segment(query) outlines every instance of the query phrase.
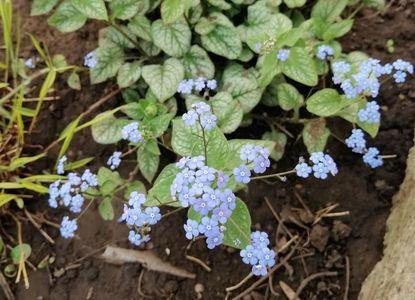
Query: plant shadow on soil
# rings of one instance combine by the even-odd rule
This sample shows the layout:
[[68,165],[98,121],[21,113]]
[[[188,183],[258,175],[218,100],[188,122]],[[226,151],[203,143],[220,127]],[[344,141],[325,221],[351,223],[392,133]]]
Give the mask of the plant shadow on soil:
[[[286,183],[256,181],[250,184],[248,190],[240,192],[240,197],[246,201],[252,214],[253,228],[269,231],[272,244],[284,242],[284,231],[279,232],[277,240],[278,223],[263,199],[267,197],[292,234],[298,234],[306,242],[286,265],[273,274],[274,296],[265,283],[244,299],[286,299],[278,283],[283,281],[295,290],[307,276],[323,271],[337,271],[339,276],[321,277],[310,282],[301,295],[301,299],[343,299],[346,285],[346,256],[350,262],[349,299],[356,299],[362,282],[381,256],[384,231],[392,197],[403,180],[406,156],[412,144],[415,115],[415,82],[413,78],[399,89],[394,84],[384,85],[379,100],[382,107],[382,127],[376,139],[368,143],[379,147],[386,154],[397,154],[398,158],[386,161],[384,168],[373,170],[365,167],[359,158],[334,139],[329,139],[328,150],[334,157],[339,167],[339,175],[326,181],[306,180],[290,177]],[[32,245],[33,251],[30,260],[37,263],[48,254],[56,255],[56,262],[47,269],[29,272],[31,287],[27,291],[21,283],[14,288],[17,299],[88,299],[88,294],[94,299],[198,299],[194,288],[197,282],[204,285],[203,299],[224,299],[226,287],[236,284],[249,273],[250,268],[242,263],[238,252],[222,247],[208,252],[202,240],[195,243],[189,253],[209,264],[213,272],[208,272],[184,258],[184,253],[188,243],[181,228],[186,216],[184,212],[170,216],[154,227],[152,234],[152,241],[149,245],[161,258],[197,274],[195,279],[183,279],[146,270],[137,264],[118,266],[107,264],[96,256],[85,256],[108,244],[131,248],[126,239],[127,231],[126,225],[101,220],[95,205],[81,218],[77,237],[69,241],[61,239],[57,229],[43,227],[56,241],[54,247],[47,243],[35,228],[24,222],[24,241]],[[415,63],[415,19],[409,17],[415,13],[415,0],[395,5],[384,15],[373,16],[373,11],[365,11],[357,17],[353,31],[343,40],[345,51],[362,50],[374,57],[388,62],[399,56]],[[42,146],[50,143],[69,122],[108,92],[109,83],[88,87],[86,75],[82,77],[86,85],[80,93],[68,89],[63,81],[58,83],[56,93],[62,99],[46,104],[38,125],[38,133],[31,139]],[[23,17],[24,31],[30,32],[50,46],[50,53],[63,53],[71,63],[81,65],[84,54],[95,47],[99,25],[90,23],[77,33],[62,34],[48,27],[44,17],[29,17],[29,2],[20,0],[14,5]],[[114,148],[101,146],[94,143],[88,130],[76,135],[68,155],[72,160],[94,155],[96,161],[92,168],[105,164],[107,158]],[[272,167],[280,171],[292,168],[299,156],[306,154],[303,146],[292,139],[288,142],[284,159]],[[315,212],[332,204],[338,204],[335,212],[350,211],[348,216],[324,218],[316,225],[312,225],[296,192],[311,211]],[[43,197],[27,203],[30,212],[45,212],[48,218],[58,223],[64,212],[49,210]],[[346,137],[351,127],[340,121],[330,122],[331,130],[341,137]],[[387,39],[395,40],[396,52],[389,55],[384,48]],[[85,258],[71,270],[61,273],[56,271],[81,258]],[[51,168],[57,153],[52,151],[44,168]],[[236,296],[255,281],[251,280],[231,295]],[[101,110],[108,109],[122,101],[115,98]],[[126,161],[121,173],[127,174],[133,162]],[[2,226],[15,233],[11,221],[5,220]],[[247,132],[253,138],[259,138],[259,128]]]

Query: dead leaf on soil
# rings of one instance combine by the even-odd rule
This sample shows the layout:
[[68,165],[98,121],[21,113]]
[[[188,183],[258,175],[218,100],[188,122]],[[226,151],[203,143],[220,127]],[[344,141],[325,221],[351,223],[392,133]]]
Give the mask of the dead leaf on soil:
[[140,263],[148,269],[154,271],[165,273],[181,277],[193,279],[197,276],[195,274],[181,268],[173,266],[169,263],[164,261],[157,256],[153,251],[145,250],[138,250],[126,249],[117,247],[107,246],[104,252],[100,257],[105,261],[109,263],[120,265],[126,263]]

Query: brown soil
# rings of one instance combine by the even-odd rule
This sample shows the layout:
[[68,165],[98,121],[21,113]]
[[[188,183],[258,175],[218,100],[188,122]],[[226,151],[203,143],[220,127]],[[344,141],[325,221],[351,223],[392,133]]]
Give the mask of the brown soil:
[[[393,84],[385,84],[379,99],[383,109],[382,126],[378,137],[369,143],[381,147],[382,153],[399,155],[396,159],[387,161],[384,167],[374,170],[365,167],[360,160],[335,139],[329,140],[328,149],[339,165],[339,175],[326,181],[306,180],[290,177],[287,182],[254,182],[240,195],[247,203],[251,211],[254,227],[270,232],[274,244],[282,245],[289,238],[264,201],[265,196],[284,222],[288,231],[301,237],[302,245],[291,260],[272,275],[272,291],[266,282],[243,299],[286,299],[278,282],[283,281],[295,290],[307,276],[320,272],[335,271],[339,275],[320,277],[310,282],[301,295],[301,299],[343,299],[347,280],[347,259],[350,263],[349,299],[356,299],[362,282],[381,256],[385,222],[389,212],[391,198],[403,180],[407,153],[412,143],[415,120],[415,79],[398,88]],[[57,242],[52,246],[28,223],[24,224],[24,241],[32,245],[33,252],[29,260],[36,264],[48,254],[56,256],[56,262],[47,269],[29,272],[31,286],[27,291],[22,284],[14,286],[16,299],[75,299],[198,299],[194,287],[198,282],[204,286],[203,299],[224,299],[226,287],[236,284],[249,273],[249,267],[241,263],[238,253],[223,247],[209,252],[201,241],[195,243],[190,252],[212,267],[212,273],[185,259],[184,253],[187,242],[183,235],[182,226],[186,213],[172,215],[155,227],[149,245],[159,256],[173,264],[195,273],[197,279],[181,279],[169,275],[153,272],[134,264],[119,266],[107,264],[91,253],[108,244],[130,248],[126,238],[127,228],[122,224],[103,222],[93,206],[81,220],[77,238],[69,241],[60,238],[57,229],[43,227]],[[400,1],[383,16],[373,16],[373,11],[358,15],[353,32],[344,39],[345,51],[362,50],[387,62],[399,57],[415,62],[415,19],[410,17],[415,13],[415,1]],[[63,83],[58,84],[56,92],[62,99],[47,105],[47,111],[39,122],[39,133],[33,137],[37,144],[48,145],[70,121],[108,92],[109,84],[89,87],[85,75],[82,93],[70,91]],[[100,24],[90,23],[78,32],[64,35],[48,27],[44,17],[29,18],[29,6],[26,0],[17,0],[15,6],[23,17],[24,31],[29,32],[46,42],[52,53],[63,53],[71,63],[80,65],[85,53],[94,48]],[[88,131],[76,136],[69,157],[78,158],[92,155],[97,158],[96,166],[103,163],[112,149],[94,144]],[[302,146],[291,139],[287,147],[285,159],[272,167],[284,170],[292,166],[300,155],[306,154]],[[332,212],[350,211],[348,216],[325,218],[313,226],[306,207],[313,213],[332,204],[339,204]],[[59,222],[63,212],[49,210],[43,198],[28,204],[29,211],[45,212],[48,218]],[[334,122],[329,125],[338,136],[345,137],[350,129],[341,122]],[[384,46],[388,38],[395,41],[396,52],[388,55]],[[254,283],[252,279],[231,295],[235,296]],[[13,228],[11,221],[5,219],[3,227]],[[56,154],[51,153],[48,168],[52,165]],[[107,107],[112,107],[123,100],[115,99]],[[65,272],[58,272],[68,265],[74,266]],[[253,137],[259,134],[251,131]],[[78,264],[71,264],[81,258]]]

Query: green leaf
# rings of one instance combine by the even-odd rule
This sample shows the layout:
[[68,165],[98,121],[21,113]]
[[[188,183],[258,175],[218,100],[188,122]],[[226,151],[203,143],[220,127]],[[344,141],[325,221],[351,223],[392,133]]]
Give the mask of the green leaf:
[[170,187],[172,183],[176,176],[180,171],[176,166],[175,163],[173,163],[166,166],[161,172],[155,181],[152,188],[149,190],[147,199],[146,206],[157,206],[162,204],[166,205],[175,206],[180,206],[180,203],[178,201],[174,201],[171,195],[170,191]]
[[143,67],[142,71],[142,75],[147,84],[149,85],[151,90],[160,102],[164,102],[175,94],[178,86],[180,82],[184,77],[184,69],[180,61],[174,58],[170,58],[165,61],[163,65],[148,65]]
[[288,77],[298,82],[308,86],[313,86],[317,85],[318,81],[318,77],[314,62],[304,48],[294,47],[290,49],[289,58],[285,61],[281,63],[282,72]]
[[4,206],[4,205],[13,200],[18,198],[18,196],[14,194],[6,194],[0,193],[0,207]]
[[284,0],[284,3],[290,8],[303,7],[306,2],[306,0]]
[[[136,48],[132,40],[135,40],[135,36],[127,27],[123,26],[118,26],[119,31],[113,27],[106,27],[99,30],[99,47],[113,47],[122,49],[127,48],[131,49]],[[119,32],[120,29],[123,33]],[[127,38],[126,35],[129,37],[131,38]]]
[[153,42],[151,42],[144,40],[139,40],[138,44],[139,44],[143,51],[149,56],[156,56],[160,54],[161,50],[161,49],[154,45]]
[[111,197],[105,197],[100,203],[98,207],[99,214],[100,214],[103,220],[109,221],[114,219],[114,211]]
[[81,84],[79,75],[76,72],[72,72],[68,78],[67,81],[68,86],[73,89],[76,90],[80,91],[81,89]]
[[152,34],[152,38],[155,45],[161,49],[166,53],[171,56],[176,57],[180,57],[184,55],[190,48],[191,36],[191,32],[186,20],[182,18],[178,20],[171,24],[165,25],[162,20],[158,20],[152,23],[151,30]]
[[317,2],[312,9],[311,13],[311,17],[314,18],[320,18],[325,21],[330,23],[335,21],[338,16],[342,13],[346,6],[348,2],[348,0],[335,0],[337,1],[329,0],[318,0]]
[[279,74],[279,75],[275,76],[273,80],[271,82],[267,87],[261,99],[261,103],[262,103],[267,106],[274,107],[279,105],[277,93],[277,89],[280,84],[285,83],[285,79],[283,75]]
[[275,146],[275,142],[268,140],[262,140],[240,139],[233,139],[228,141],[229,147],[230,147],[228,160],[225,161],[224,166],[221,167],[221,169],[233,170],[234,168],[239,166],[244,163],[246,163],[246,161],[242,161],[240,158],[240,151],[244,145],[249,144],[256,146],[260,146],[265,147],[271,152],[273,150]]
[[70,32],[75,31],[82,27],[87,21],[87,17],[85,16],[76,9],[69,0],[64,1],[48,19],[48,25],[55,27],[62,32]]
[[160,153],[156,154],[152,151],[151,147],[157,147],[158,148],[157,144],[155,140],[149,140],[144,147],[137,151],[137,159],[139,166],[140,171],[146,180],[151,183],[158,169],[160,160]]
[[170,113],[168,114],[164,114],[151,119],[151,120],[146,123],[146,124],[152,132],[152,136],[153,138],[157,138],[163,135],[169,126],[171,121],[174,116],[174,115]]
[[116,188],[120,186],[124,183],[124,180],[120,177],[119,173],[115,171],[111,171],[110,169],[104,167],[100,167],[98,171],[97,178],[101,193],[104,195],[112,195]]
[[203,77],[207,79],[210,79],[214,77],[215,67],[213,63],[205,50],[197,45],[193,45],[187,53],[183,56],[182,61],[184,67],[185,73],[185,78],[194,78]]
[[132,192],[136,192],[144,194],[146,194],[146,188],[144,184],[140,181],[136,180],[128,184],[128,185],[124,191],[124,197],[125,199],[129,199]]
[[245,203],[240,199],[236,197],[236,206],[228,220],[226,224],[224,225],[226,229],[224,232],[224,239],[223,244],[234,248],[243,249],[251,243],[250,235],[251,233],[251,219],[249,211]]
[[133,34],[142,39],[147,41],[152,42],[151,29],[151,23],[149,19],[145,16],[141,14],[137,14],[133,19],[131,19],[127,26],[127,27]]
[[14,264],[19,265],[21,260],[25,261],[30,255],[32,250],[30,245],[25,243],[23,243],[16,246],[11,249],[10,256]]
[[[172,121],[173,125],[172,136],[172,142],[171,142],[173,150],[178,154],[182,156],[196,156],[205,154],[201,128],[199,123],[191,127],[185,125],[182,119],[176,119]],[[206,131],[205,134],[206,143],[207,165],[215,168],[219,168],[223,167],[223,163],[227,160],[229,152],[229,146],[226,138],[218,127],[216,127],[210,131]]]
[[238,128],[242,121],[243,115],[243,110],[239,102],[233,99],[231,94],[226,92],[219,92],[212,98],[211,98],[209,102],[212,107],[212,110],[218,119],[218,125],[222,132],[228,134],[234,132]]
[[363,129],[365,131],[373,138],[375,138],[378,132],[380,127],[380,123],[369,123],[365,122],[357,121],[357,125]]
[[336,115],[350,122],[351,123],[357,123],[358,118],[359,104],[355,102],[353,103],[339,111]]
[[136,15],[140,8],[140,7],[141,6],[137,5],[137,0],[112,0],[109,4],[109,6],[111,10],[111,14],[113,18],[115,18],[123,20],[127,20],[131,18]]
[[58,2],[60,0],[33,0],[31,10],[31,16],[35,16],[49,13]]
[[319,116],[326,117],[335,115],[345,107],[350,105],[350,100],[345,99],[339,95],[339,93],[334,89],[326,88],[319,91],[315,93],[308,99],[306,104],[307,106],[307,110],[312,113]]
[[223,91],[229,92],[232,96],[234,100],[238,101],[244,113],[250,112],[259,102],[261,98],[262,93],[262,89],[258,85],[256,79],[251,77],[234,77],[227,80],[223,88]]
[[369,7],[373,7],[379,10],[383,10],[385,7],[385,0],[362,0],[362,3]]
[[286,32],[285,32],[278,37],[276,45],[280,48],[284,46],[292,47],[293,46],[303,37],[304,33],[303,29],[299,28],[294,28],[290,30]]
[[175,21],[179,19],[183,16],[186,6],[186,1],[182,0],[164,0],[161,5],[161,15],[162,19],[166,24],[175,22]]
[[282,109],[287,111],[292,110],[292,109],[297,110],[303,105],[304,101],[304,97],[298,91],[295,87],[290,84],[286,83],[282,83],[277,86],[277,94],[278,102]]
[[98,63],[95,67],[90,69],[90,79],[92,84],[95,84],[103,82],[110,78],[115,76],[122,65],[124,61],[124,54],[122,50],[118,47],[99,47],[95,52],[98,62]]
[[[129,122],[127,120],[117,119],[113,116],[111,116],[106,118],[99,122],[93,124],[91,127],[92,134],[94,141],[100,144],[112,144],[116,143],[122,139],[121,132],[122,128]],[[106,113],[105,112],[98,115],[98,116]]]
[[330,135],[330,130],[326,126],[326,121],[322,117],[318,119],[312,119],[305,124],[302,134],[304,143],[307,149],[310,154],[316,152],[324,151],[325,145],[326,147],[327,140]]
[[94,160],[94,157],[88,157],[72,162],[68,163],[64,165],[64,169],[65,171],[77,169],[82,167],[86,165],[90,162]]
[[215,20],[216,24],[215,28],[207,34],[201,36],[201,41],[203,46],[206,50],[229,59],[235,59],[241,55],[242,49],[242,44],[236,29],[228,18],[222,14],[218,13],[213,13],[208,17]]
[[231,8],[231,5],[224,0],[207,0],[207,2],[208,2],[212,5],[217,7],[222,10],[227,10]]
[[284,155],[285,147],[287,142],[287,138],[285,134],[274,130],[266,132],[262,135],[262,140],[270,140],[275,142],[275,145],[270,154],[270,157],[276,161],[280,160],[283,156]]
[[71,2],[78,11],[89,18],[101,20],[108,20],[108,17],[106,8],[104,0],[71,0]]
[[141,63],[137,61],[130,63],[124,63],[120,68],[118,72],[117,81],[118,84],[120,88],[125,88],[132,85],[133,84],[140,78],[141,74]]
[[350,31],[353,25],[353,20],[349,19],[347,20],[343,20],[333,24],[329,25],[327,29],[324,32],[322,36],[324,40],[329,40],[341,37],[343,36]]
[[46,153],[42,153],[34,156],[22,157],[18,157],[12,160],[9,165],[8,168],[9,171],[13,171],[19,168],[24,166],[29,163],[39,160],[41,158],[45,157]]
[[257,63],[261,62],[260,69],[260,76],[258,80],[258,83],[261,88],[265,87],[271,83],[274,78],[277,74],[281,73],[281,68],[276,58],[276,54],[275,51],[273,51],[259,58],[261,59],[257,61],[259,62]]

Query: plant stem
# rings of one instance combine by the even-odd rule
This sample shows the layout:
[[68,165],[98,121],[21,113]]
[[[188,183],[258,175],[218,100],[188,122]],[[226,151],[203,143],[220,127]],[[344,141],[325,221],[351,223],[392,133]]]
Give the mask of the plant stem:
[[180,211],[184,209],[184,207],[180,207],[178,208],[173,210],[169,212],[168,212],[161,217],[163,218],[167,217],[169,216]]
[[276,177],[280,177],[291,174],[296,173],[296,170],[294,169],[289,171],[273,174],[265,175],[261,176],[257,176],[251,177],[251,180],[262,179],[264,179]]

